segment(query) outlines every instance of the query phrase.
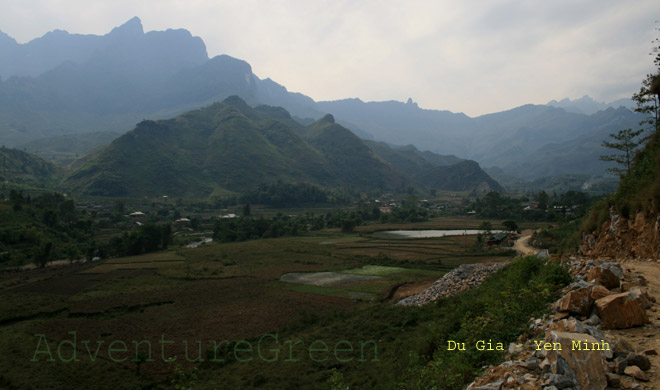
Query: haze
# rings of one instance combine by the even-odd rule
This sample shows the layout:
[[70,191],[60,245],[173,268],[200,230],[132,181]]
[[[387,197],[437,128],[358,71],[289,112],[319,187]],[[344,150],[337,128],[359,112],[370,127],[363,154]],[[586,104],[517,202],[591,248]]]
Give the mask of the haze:
[[58,28],[74,33],[102,35],[136,15],[141,18],[145,31],[184,28],[203,39],[210,56],[225,54],[248,61],[259,78],[269,77],[291,90],[303,93],[318,101],[358,97],[365,101],[404,100],[411,96],[421,107],[462,112],[472,116],[504,110],[528,103],[543,104],[553,99],[578,98],[587,94],[603,102],[628,97],[639,88],[639,82],[652,68],[649,52],[657,32],[660,3],[653,1],[622,2],[618,1],[474,1],[457,3],[448,1],[420,1],[408,3],[389,1],[313,1],[291,0],[274,2],[256,1],[168,0],[118,1],[108,2],[35,0],[5,3],[0,18],[0,30],[23,43]]

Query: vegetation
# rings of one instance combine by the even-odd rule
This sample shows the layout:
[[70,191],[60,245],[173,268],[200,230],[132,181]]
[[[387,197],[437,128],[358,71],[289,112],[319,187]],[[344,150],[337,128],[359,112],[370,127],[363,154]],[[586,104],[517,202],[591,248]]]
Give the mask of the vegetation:
[[632,96],[638,105],[635,111],[646,115],[640,124],[641,129],[630,133],[634,134],[645,130],[649,136],[643,138],[647,141],[635,155],[629,169],[622,175],[619,186],[615,192],[605,200],[595,205],[591,213],[582,226],[582,230],[590,233],[598,230],[609,216],[610,209],[614,209],[617,214],[627,219],[634,218],[637,213],[643,213],[647,215],[654,215],[660,212],[660,182],[656,179],[660,176],[660,124],[660,40],[656,38],[655,42],[653,63],[656,69],[644,79],[639,92]]
[[[222,365],[206,364],[199,372],[203,388],[212,388],[220,383],[217,378],[234,387],[253,388],[258,386],[249,379],[258,376],[260,385],[273,389],[286,389],[293,383],[299,388],[324,389],[334,386],[345,388],[411,389],[457,389],[469,383],[484,365],[496,363],[504,356],[504,350],[496,350],[498,343],[508,349],[508,344],[526,331],[530,316],[538,315],[547,310],[547,304],[556,298],[558,289],[571,281],[570,275],[559,266],[545,264],[534,256],[518,260],[494,275],[478,288],[419,308],[382,305],[365,306],[348,311],[303,316],[278,332],[279,338],[301,340],[306,343],[320,339],[331,345],[350,336],[349,340],[378,340],[378,362],[371,361],[371,355],[364,361],[353,361],[316,363],[301,349],[294,352],[295,364],[287,365],[254,361],[241,363],[231,356],[230,350],[224,356],[229,363]],[[466,351],[448,350],[449,341],[466,344]],[[492,350],[477,350],[478,340],[491,343]]]
[[622,176],[630,173],[632,161],[637,150],[637,147],[641,144],[635,139],[645,130],[641,129],[634,131],[631,129],[626,129],[614,134],[610,134],[610,136],[615,142],[604,141],[603,146],[611,149],[618,150],[619,154],[604,155],[600,156],[601,160],[610,162],[612,161],[623,167],[614,167],[608,168],[609,172]]
[[42,266],[52,259],[77,259],[85,255],[93,245],[93,233],[92,222],[89,216],[83,215],[77,210],[73,201],[57,193],[44,193],[33,198],[20,191],[10,190],[9,202],[0,202],[0,265],[21,265],[31,261]]
[[557,195],[549,195],[544,190],[532,195],[533,201],[526,197],[515,198],[494,192],[490,192],[484,196],[468,203],[465,209],[475,211],[478,216],[486,218],[511,219],[522,221],[540,221],[561,222],[579,219],[588,212],[590,205],[597,199],[582,192],[573,190]]

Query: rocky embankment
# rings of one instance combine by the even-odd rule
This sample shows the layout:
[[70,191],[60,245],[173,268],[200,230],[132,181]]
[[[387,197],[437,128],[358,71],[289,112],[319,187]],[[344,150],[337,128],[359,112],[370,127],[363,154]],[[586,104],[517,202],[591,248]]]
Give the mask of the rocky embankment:
[[599,231],[583,236],[583,243],[580,248],[580,254],[589,257],[604,257],[634,259],[660,259],[660,214],[653,216],[649,216],[642,212],[637,213],[633,219],[627,219],[617,214],[611,208],[609,220],[605,222]]
[[[573,258],[568,265],[576,281],[564,289],[562,297],[552,305],[553,314],[530,320],[529,331],[509,346],[506,362],[494,367],[488,367],[483,375],[469,386],[469,390],[528,389],[558,390],[563,389],[585,390],[618,388],[629,389],[660,389],[657,373],[660,319],[654,297],[647,292],[647,281],[642,273],[657,272],[658,264],[654,263],[642,271],[632,272],[627,264],[624,268],[620,263]],[[658,291],[654,281],[654,294]]]
[[421,306],[442,297],[454,295],[477,286],[481,284],[487,277],[507,264],[509,262],[502,262],[500,263],[491,263],[463,264],[444,275],[421,293],[407,297],[397,302],[397,305],[412,306]]

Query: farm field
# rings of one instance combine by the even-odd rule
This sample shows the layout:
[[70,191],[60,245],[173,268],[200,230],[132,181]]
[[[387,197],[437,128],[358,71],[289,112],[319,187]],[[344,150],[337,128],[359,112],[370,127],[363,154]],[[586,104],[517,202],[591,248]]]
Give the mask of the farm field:
[[[8,353],[0,355],[0,387],[39,388],[135,388],[167,383],[180,372],[189,372],[195,367],[202,368],[210,353],[218,354],[210,341],[231,340],[256,340],[274,332],[294,338],[302,330],[306,335],[320,317],[340,316],[350,323],[354,313],[380,305],[389,306],[391,302],[420,291],[453,267],[462,263],[501,261],[510,258],[510,253],[486,253],[475,248],[473,236],[412,240],[373,239],[367,230],[348,235],[328,230],[312,235],[220,244],[214,243],[194,248],[178,248],[164,252],[4,274],[0,280],[0,348]],[[329,285],[316,285],[282,281],[283,274],[329,272],[357,278]],[[258,379],[263,361],[240,367],[241,376],[250,375]],[[206,375],[229,375],[221,363],[209,368]],[[323,334],[329,340],[357,337],[351,334]],[[220,381],[208,380],[208,388],[219,388]],[[426,228],[424,223],[405,227]],[[328,370],[322,363],[317,369]],[[308,362],[306,369],[314,366]]]

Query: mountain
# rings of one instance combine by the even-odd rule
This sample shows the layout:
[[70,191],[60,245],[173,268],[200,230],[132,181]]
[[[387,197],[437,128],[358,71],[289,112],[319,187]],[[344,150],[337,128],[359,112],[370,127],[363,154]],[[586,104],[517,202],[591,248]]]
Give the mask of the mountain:
[[606,172],[604,163],[598,160],[598,156],[605,153],[602,143],[609,135],[621,129],[637,127],[641,116],[623,107],[611,108],[589,115],[570,112],[560,108],[538,105],[526,105],[505,111],[472,118],[451,112],[421,109],[411,99],[407,103],[397,102],[363,102],[357,98],[330,102],[319,102],[318,106],[340,118],[347,120],[372,135],[377,140],[393,144],[411,144],[441,155],[452,154],[476,161],[483,166],[500,168],[510,175],[529,179],[566,174],[601,175]]
[[[411,99],[406,103],[394,101],[380,102],[364,102],[359,99],[343,99],[345,100],[318,102],[317,107],[325,112],[329,112],[341,119],[351,123],[370,134],[377,140],[398,145],[412,144],[421,148],[442,154],[451,154],[466,156],[468,150],[460,134],[466,131],[474,132],[474,127],[472,119],[463,114],[457,114],[447,111],[428,110],[419,108]],[[437,147],[440,143],[444,144],[441,148]]]
[[501,191],[501,187],[472,161],[463,161],[453,156],[440,156],[418,150],[412,146],[392,148],[384,144],[361,140],[349,130],[336,123],[332,115],[328,115],[306,126],[298,124],[284,108],[261,105],[253,108],[236,95],[219,103],[166,120],[144,120],[134,129],[114,140],[110,145],[81,161],[60,186],[64,190],[81,194],[101,196],[189,196],[202,197],[216,194],[241,193],[254,189],[259,185],[281,181],[285,183],[306,182],[326,187],[348,187],[360,190],[400,190],[409,185],[450,190]]
[[133,130],[121,136],[67,178],[62,186],[77,193],[108,196],[145,196],[149,195],[206,196],[213,193],[240,192],[253,188],[262,183],[304,181],[327,186],[349,186],[361,189],[393,189],[401,187],[406,183],[405,177],[378,158],[350,131],[334,123],[331,117],[325,117],[307,127],[297,124],[284,109],[267,106],[250,107],[243,99],[231,97],[222,102],[167,120],[143,121]]
[[234,95],[239,95],[251,104],[274,104],[285,107],[301,117],[321,118],[322,113],[313,108],[313,100],[301,94],[289,93],[286,88],[269,79],[261,80],[255,75],[247,62],[223,55],[209,59],[203,41],[184,30],[153,31],[145,33],[138,18],[134,18],[103,36],[70,34],[64,31],[54,31],[21,46],[5,34],[0,37],[0,143],[11,146],[23,144],[36,139],[65,134],[108,131],[126,132],[144,118],[156,119],[171,117],[186,111],[208,105]]
[[635,106],[635,102],[630,99],[620,99],[609,103],[599,102],[587,95],[585,95],[581,98],[572,100],[568,98],[565,98],[559,101],[555,100],[550,101],[546,105],[564,109],[568,112],[570,112],[590,115],[610,108],[618,108],[622,106],[632,110]]
[[389,146],[383,142],[364,141],[376,154],[392,166],[410,177],[418,185],[428,188],[453,191],[470,191],[487,192],[491,191],[504,192],[504,188],[480,167],[476,161],[464,160],[452,155],[444,156],[427,151],[421,152],[412,145],[402,146]]
[[501,192],[505,192],[499,183],[494,180],[480,168],[477,162],[466,160],[449,166],[439,166],[423,172],[415,176],[414,179],[428,187],[446,190],[459,191],[469,191],[488,192],[492,191]]
[[0,147],[0,182],[38,187],[42,187],[46,186],[51,187],[57,184],[63,174],[62,168],[40,157],[21,150],[8,148],[4,147]]
[[[0,36],[0,145],[17,146],[38,139],[62,135],[95,132],[125,133],[146,118],[153,120],[168,118],[221,101],[232,95],[240,96],[250,106],[266,105],[283,107],[300,123],[309,124],[331,113],[337,123],[360,137],[395,145],[408,145],[440,155],[453,155],[476,161],[484,167],[500,167],[506,174],[527,179],[566,174],[601,175],[605,172],[603,164],[597,158],[602,152],[601,142],[620,129],[637,127],[640,116],[623,107],[592,111],[605,107],[587,96],[576,100],[564,100],[546,105],[526,105],[505,111],[472,118],[462,113],[424,109],[410,99],[406,102],[364,102],[358,98],[319,103],[307,96],[292,92],[269,78],[259,79],[247,62],[225,55],[209,58],[202,40],[181,29],[145,32],[139,19],[134,18],[103,36],[71,34],[57,30],[25,44],[19,44],[5,33]],[[562,158],[552,157],[558,152]]]

